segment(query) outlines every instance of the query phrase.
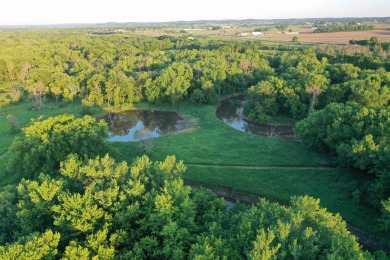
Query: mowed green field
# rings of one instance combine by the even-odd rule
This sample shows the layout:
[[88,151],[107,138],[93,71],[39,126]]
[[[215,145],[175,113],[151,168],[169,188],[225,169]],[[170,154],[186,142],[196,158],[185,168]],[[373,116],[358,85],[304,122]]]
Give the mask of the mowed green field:
[[[154,160],[162,160],[168,155],[175,155],[178,159],[191,164],[230,165],[253,166],[290,166],[294,167],[307,166],[330,166],[334,165],[331,159],[327,156],[311,152],[307,150],[297,141],[289,141],[264,137],[238,131],[229,126],[217,118],[215,112],[217,106],[203,106],[188,104],[182,104],[174,108],[167,106],[157,107],[161,110],[176,110],[189,121],[188,129],[178,134],[173,134],[155,139],[153,140],[151,146],[154,148],[147,154]],[[121,159],[126,160],[142,153],[143,153],[142,142],[136,143],[129,142],[127,143],[113,143],[113,146],[118,149]]]
[[[183,179],[202,184],[206,186],[215,186],[256,195],[282,202],[288,202],[291,196],[302,195],[308,195],[321,199],[321,205],[334,213],[340,213],[344,219],[353,225],[363,230],[386,239],[390,241],[390,236],[379,230],[376,220],[379,216],[378,212],[357,203],[351,194],[365,183],[365,177],[336,167],[334,161],[329,156],[306,150],[300,142],[270,138],[237,131],[218,119],[215,114],[216,106],[199,106],[185,103],[173,108],[168,105],[153,108],[161,110],[177,110],[187,121],[187,129],[181,132],[154,139],[150,141],[110,143],[116,158],[131,163],[134,158],[141,155],[146,151],[152,160],[162,160],[168,155],[174,155],[188,165]],[[81,106],[79,101],[64,107],[60,107],[55,103],[48,103],[41,111],[29,111],[30,103],[24,103],[1,108],[0,115],[0,179],[0,185],[12,184],[18,181],[9,173],[5,173],[5,166],[9,156],[7,152],[9,146],[17,135],[10,135],[6,117],[9,113],[20,119],[21,125],[25,125],[33,118],[43,115],[47,117],[66,113],[80,116]],[[147,104],[139,104],[138,109],[147,108]],[[99,115],[103,112],[98,110]]]

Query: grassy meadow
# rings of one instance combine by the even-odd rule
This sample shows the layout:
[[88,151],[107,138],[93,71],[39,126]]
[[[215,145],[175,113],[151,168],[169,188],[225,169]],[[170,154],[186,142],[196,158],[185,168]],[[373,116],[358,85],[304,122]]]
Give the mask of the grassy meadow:
[[[376,221],[379,215],[376,211],[370,209],[356,202],[352,195],[364,182],[365,177],[336,167],[334,161],[329,156],[306,150],[299,141],[292,141],[270,138],[237,131],[218,119],[215,114],[216,106],[204,106],[182,103],[174,108],[168,105],[155,106],[154,109],[165,110],[174,110],[181,114],[187,121],[187,128],[181,132],[146,141],[134,142],[114,142],[110,144],[118,160],[124,160],[130,163],[136,157],[146,152],[153,160],[162,160],[168,155],[174,155],[188,165],[184,176],[185,180],[198,183],[207,186],[215,186],[265,197],[271,200],[288,203],[290,196],[303,195],[309,195],[320,199],[322,206],[335,213],[339,212],[346,221],[360,229],[389,240],[390,236],[380,231]],[[62,114],[74,114],[81,117],[81,103],[77,102],[61,107],[56,102],[47,102],[44,108],[38,111],[30,111],[30,103],[23,103],[2,107],[0,111],[0,185],[15,184],[18,180],[5,170],[6,163],[9,157],[8,149],[15,137],[22,134],[11,135],[7,121],[7,115],[12,114],[19,120],[21,126],[25,126],[32,118],[36,118],[42,115],[46,117]],[[138,104],[137,109],[149,108],[147,104]],[[103,110],[99,110],[93,115],[97,117],[103,114]]]

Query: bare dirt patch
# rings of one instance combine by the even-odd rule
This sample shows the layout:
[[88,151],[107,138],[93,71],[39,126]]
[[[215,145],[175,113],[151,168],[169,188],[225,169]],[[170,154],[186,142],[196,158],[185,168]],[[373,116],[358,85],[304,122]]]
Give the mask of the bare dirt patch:
[[313,30],[310,29],[306,30],[300,31],[298,35],[282,34],[275,34],[267,35],[262,37],[258,37],[259,40],[270,41],[282,41],[286,42],[288,41],[292,41],[292,37],[297,36],[299,41],[303,43],[323,43],[344,44],[348,44],[351,39],[357,40],[361,40],[368,39],[372,37],[376,37],[384,42],[390,41],[390,30],[377,30],[367,31],[345,32],[319,33],[313,33]]

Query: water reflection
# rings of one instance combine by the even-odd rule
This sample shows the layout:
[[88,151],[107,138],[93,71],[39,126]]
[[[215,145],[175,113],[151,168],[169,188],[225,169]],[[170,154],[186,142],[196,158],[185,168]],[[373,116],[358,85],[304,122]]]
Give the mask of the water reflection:
[[185,127],[185,120],[176,113],[167,111],[136,110],[138,111],[127,111],[116,113],[110,113],[102,118],[107,122],[110,136],[109,141],[118,141],[123,142],[134,141],[138,141],[150,138],[155,138],[173,132],[184,129]]
[[255,134],[272,137],[287,139],[293,139],[292,126],[290,125],[276,125],[260,124],[247,121],[244,120],[243,111],[243,102],[237,102],[237,98],[234,101],[230,100],[222,101],[216,112],[218,118],[222,120],[226,123],[238,130],[244,132],[249,132]]

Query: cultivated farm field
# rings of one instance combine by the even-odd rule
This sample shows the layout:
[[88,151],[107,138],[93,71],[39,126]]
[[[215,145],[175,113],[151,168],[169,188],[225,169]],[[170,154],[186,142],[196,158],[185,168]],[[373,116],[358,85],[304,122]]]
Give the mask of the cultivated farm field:
[[[343,44],[347,44],[352,39],[357,40],[361,40],[368,39],[372,37],[376,37],[384,42],[390,41],[390,30],[382,30],[384,29],[369,31],[343,32],[321,33],[313,33],[313,29],[305,29],[307,30],[300,31],[298,35],[295,35],[299,38],[299,42],[306,43],[322,43]],[[285,42],[290,41],[294,35],[286,34],[273,34],[262,37],[255,37],[261,40],[268,41],[281,41]]]

